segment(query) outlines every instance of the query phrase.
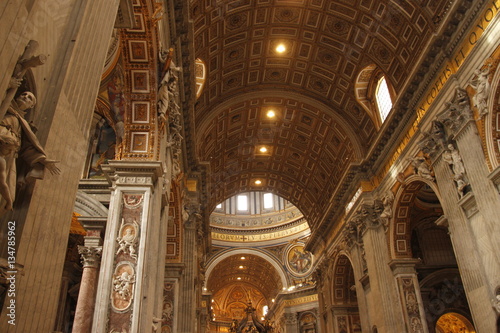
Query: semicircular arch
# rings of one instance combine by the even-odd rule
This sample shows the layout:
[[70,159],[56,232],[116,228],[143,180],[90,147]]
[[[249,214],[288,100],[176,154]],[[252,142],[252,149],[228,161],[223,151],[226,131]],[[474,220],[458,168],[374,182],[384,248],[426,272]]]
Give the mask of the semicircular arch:
[[423,178],[417,175],[412,175],[405,179],[405,182],[399,187],[394,200],[395,204],[394,213],[391,219],[389,237],[390,251],[392,259],[403,258],[412,258],[411,243],[411,217],[410,219],[411,210],[417,195],[423,186],[429,186],[436,196],[439,202],[442,201],[436,184],[429,180]]
[[254,255],[261,258],[270,264],[275,270],[280,278],[282,284],[284,288],[289,288],[289,283],[286,272],[283,267],[281,262],[277,259],[270,255],[264,251],[256,249],[248,248],[239,248],[237,249],[230,249],[223,252],[219,254],[207,262],[206,269],[206,278],[204,284],[205,288],[209,279],[215,267],[221,262],[225,259],[235,255]]

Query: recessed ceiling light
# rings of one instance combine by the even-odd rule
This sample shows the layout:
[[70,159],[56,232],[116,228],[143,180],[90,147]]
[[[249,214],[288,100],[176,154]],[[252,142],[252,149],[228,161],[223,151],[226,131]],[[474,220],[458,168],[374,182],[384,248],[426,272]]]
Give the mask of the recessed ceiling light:
[[265,153],[269,150],[264,146],[262,146],[259,150],[260,152]]
[[239,269],[243,269],[245,267],[240,265],[239,268]]
[[277,115],[276,114],[274,110],[268,110],[266,114],[267,117],[269,118],[273,118]]
[[241,280],[241,277],[237,277],[237,280]]
[[243,260],[247,259],[243,256],[239,259]]
[[282,44],[280,44],[276,47],[276,51],[279,53],[282,53],[286,51],[286,49],[285,45],[281,43]]
[[255,183],[257,185],[261,185],[262,183],[262,181],[260,180],[255,180],[254,184]]

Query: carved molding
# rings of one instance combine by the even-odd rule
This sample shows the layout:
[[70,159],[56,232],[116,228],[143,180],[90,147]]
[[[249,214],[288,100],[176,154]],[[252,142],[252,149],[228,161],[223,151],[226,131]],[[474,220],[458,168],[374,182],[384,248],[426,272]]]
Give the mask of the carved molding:
[[78,251],[81,257],[81,260],[84,268],[97,268],[99,267],[102,251],[102,247],[91,247],[78,245]]
[[452,102],[446,103],[447,109],[437,115],[437,120],[443,124],[447,131],[448,138],[454,137],[458,134],[465,124],[473,118],[473,113],[470,104],[469,98],[465,89],[457,88]]

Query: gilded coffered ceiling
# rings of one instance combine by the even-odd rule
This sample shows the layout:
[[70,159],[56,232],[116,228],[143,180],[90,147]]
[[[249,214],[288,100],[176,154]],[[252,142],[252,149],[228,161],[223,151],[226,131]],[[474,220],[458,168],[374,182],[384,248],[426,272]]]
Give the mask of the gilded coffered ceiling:
[[[359,101],[360,94],[355,91],[364,69],[381,71],[390,83],[395,94],[402,92],[407,84],[452,2],[443,0],[432,1],[344,0],[243,0],[235,1],[213,0],[191,0],[189,8],[194,30],[195,56],[206,64],[206,82],[194,108],[194,147],[197,160],[210,164],[208,173],[209,209],[231,196],[244,191],[265,190],[279,195],[293,203],[301,210],[313,229],[331,205],[331,199],[339,189],[339,185],[350,165],[362,163],[377,137],[378,125]],[[266,117],[266,113],[271,107],[277,115],[271,119]],[[275,48],[282,43],[285,49],[281,54]],[[268,150],[264,155],[257,149],[265,145]],[[257,186],[254,182],[258,179],[263,182]]]
[[[262,293],[265,299],[269,301],[276,296],[283,286],[282,280],[274,267],[266,260],[256,255],[250,254],[238,254],[227,257],[217,264],[213,269],[214,274],[210,274],[206,285],[208,290],[215,295],[221,290],[225,290],[236,285],[246,286],[247,289],[254,289]],[[245,295],[245,304],[250,296]]]

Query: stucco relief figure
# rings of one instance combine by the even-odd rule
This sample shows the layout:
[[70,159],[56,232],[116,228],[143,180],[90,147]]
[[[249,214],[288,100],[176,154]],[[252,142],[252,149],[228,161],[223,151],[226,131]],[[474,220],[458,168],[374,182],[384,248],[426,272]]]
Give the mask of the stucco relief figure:
[[435,181],[435,179],[430,167],[425,158],[420,156],[417,156],[411,159],[410,158],[411,163],[413,166],[416,174],[417,174],[423,178],[429,180],[433,182]]
[[[16,184],[23,185],[36,179],[43,179],[45,169],[49,170],[54,176],[61,173],[57,165],[58,161],[48,159],[47,155],[38,140],[31,126],[24,117],[28,111],[36,105],[36,98],[31,92],[27,91],[22,93],[13,101],[7,110],[5,116],[0,122],[0,193],[2,196],[0,207],[0,215],[12,209],[13,201],[15,196]],[[27,166],[27,173],[19,174],[16,169],[16,158],[21,159]],[[20,80],[11,80],[11,86],[19,86]]]
[[137,241],[137,223],[134,222],[134,224],[125,224],[121,226],[119,234],[119,238],[117,236],[118,248],[115,254],[117,255],[121,253],[129,254],[132,258],[137,259],[136,249]]
[[423,333],[423,326],[419,318],[417,317],[413,317],[411,320],[411,324],[410,324],[412,332],[413,333]]
[[490,91],[490,85],[488,77],[490,72],[489,66],[482,70],[478,69],[474,72],[474,76],[470,83],[470,84],[476,91],[476,93],[472,99],[475,107],[477,108],[479,117],[480,118],[484,117],[488,112],[487,102]]
[[133,267],[127,263],[122,264],[118,265],[113,275],[112,298],[112,305],[115,310],[122,311],[127,309],[132,303],[135,280],[135,273]]

